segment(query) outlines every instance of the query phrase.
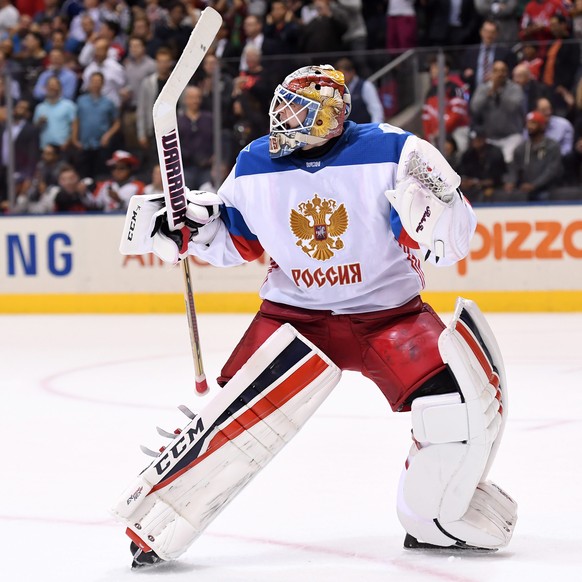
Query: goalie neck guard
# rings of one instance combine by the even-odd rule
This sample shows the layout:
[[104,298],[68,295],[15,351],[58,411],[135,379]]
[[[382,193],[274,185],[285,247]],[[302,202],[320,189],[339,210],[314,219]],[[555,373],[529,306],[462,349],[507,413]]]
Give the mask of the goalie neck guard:
[[348,116],[351,108],[351,97],[342,73],[329,65],[303,67],[288,75],[276,89],[269,108],[270,130],[269,151],[272,158],[282,157],[307,145],[317,145],[341,134],[344,122]]

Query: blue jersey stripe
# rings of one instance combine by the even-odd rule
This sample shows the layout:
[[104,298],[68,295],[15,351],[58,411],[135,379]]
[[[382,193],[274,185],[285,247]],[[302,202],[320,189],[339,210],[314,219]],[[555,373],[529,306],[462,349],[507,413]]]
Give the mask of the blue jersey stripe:
[[225,224],[229,232],[232,236],[238,236],[250,241],[254,241],[258,240],[257,236],[250,230],[241,214],[239,210],[235,208],[226,206],[223,210],[221,217]]
[[264,136],[253,142],[239,153],[236,164],[235,175],[237,177],[302,169],[307,172],[314,173],[326,167],[335,166],[348,166],[389,162],[398,163],[404,142],[411,134],[406,132],[398,133],[389,130],[387,125],[385,132],[379,124],[358,124],[348,121],[345,125],[345,130],[338,142],[330,151],[317,159],[318,164],[312,164],[313,160],[301,158],[292,155],[279,158],[271,159],[268,152],[269,140],[268,136]]

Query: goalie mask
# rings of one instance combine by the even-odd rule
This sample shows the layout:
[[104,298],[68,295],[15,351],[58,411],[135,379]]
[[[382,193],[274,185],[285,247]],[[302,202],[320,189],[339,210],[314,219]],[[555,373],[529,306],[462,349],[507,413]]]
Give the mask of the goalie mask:
[[302,67],[288,76],[276,89],[269,109],[270,129],[269,151],[272,158],[284,156],[307,145],[317,145],[341,134],[344,122],[348,116],[351,108],[350,94],[344,79],[343,73],[328,65]]

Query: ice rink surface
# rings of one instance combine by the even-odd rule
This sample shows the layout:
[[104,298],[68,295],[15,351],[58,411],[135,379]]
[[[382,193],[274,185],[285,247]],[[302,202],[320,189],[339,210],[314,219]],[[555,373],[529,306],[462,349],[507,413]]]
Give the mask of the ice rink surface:
[[[392,413],[377,388],[359,375],[347,372],[334,392],[288,447],[225,509],[180,561],[145,572],[131,572],[128,538],[107,512],[122,491],[150,461],[139,451],[139,443],[157,449],[163,441],[155,432],[156,424],[170,430],[185,424],[185,417],[174,408],[182,402],[196,411],[206,400],[193,395],[192,362],[185,316],[0,316],[0,432],[3,449],[0,506],[1,580],[8,582],[186,581],[199,582],[305,582],[448,581],[452,582],[582,580],[582,501],[580,444],[582,437],[582,314],[488,314],[488,319],[497,336],[505,357],[510,391],[509,416],[504,439],[490,476],[519,502],[519,519],[511,546],[495,554],[476,556],[420,553],[402,549],[403,533],[395,511],[396,486],[410,443],[410,415]],[[199,317],[205,368],[212,380],[250,321],[251,315],[208,315]]]

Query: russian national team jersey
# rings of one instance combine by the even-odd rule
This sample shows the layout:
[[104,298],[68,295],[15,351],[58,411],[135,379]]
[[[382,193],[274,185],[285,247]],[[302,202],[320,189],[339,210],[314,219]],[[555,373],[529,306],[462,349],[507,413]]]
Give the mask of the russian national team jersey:
[[255,140],[239,154],[236,165],[218,193],[225,205],[221,214],[223,222],[217,236],[209,246],[190,244],[190,252],[217,266],[232,266],[258,258],[264,250],[272,259],[260,296],[271,301],[304,308],[330,310],[338,314],[368,312],[400,306],[418,294],[425,286],[420,262],[409,246],[414,244],[402,229],[399,218],[387,200],[384,192],[394,189],[398,162],[402,148],[410,134],[387,124],[356,124],[348,121],[345,131],[330,151],[314,160],[293,155],[275,159],[269,157],[268,136]]

